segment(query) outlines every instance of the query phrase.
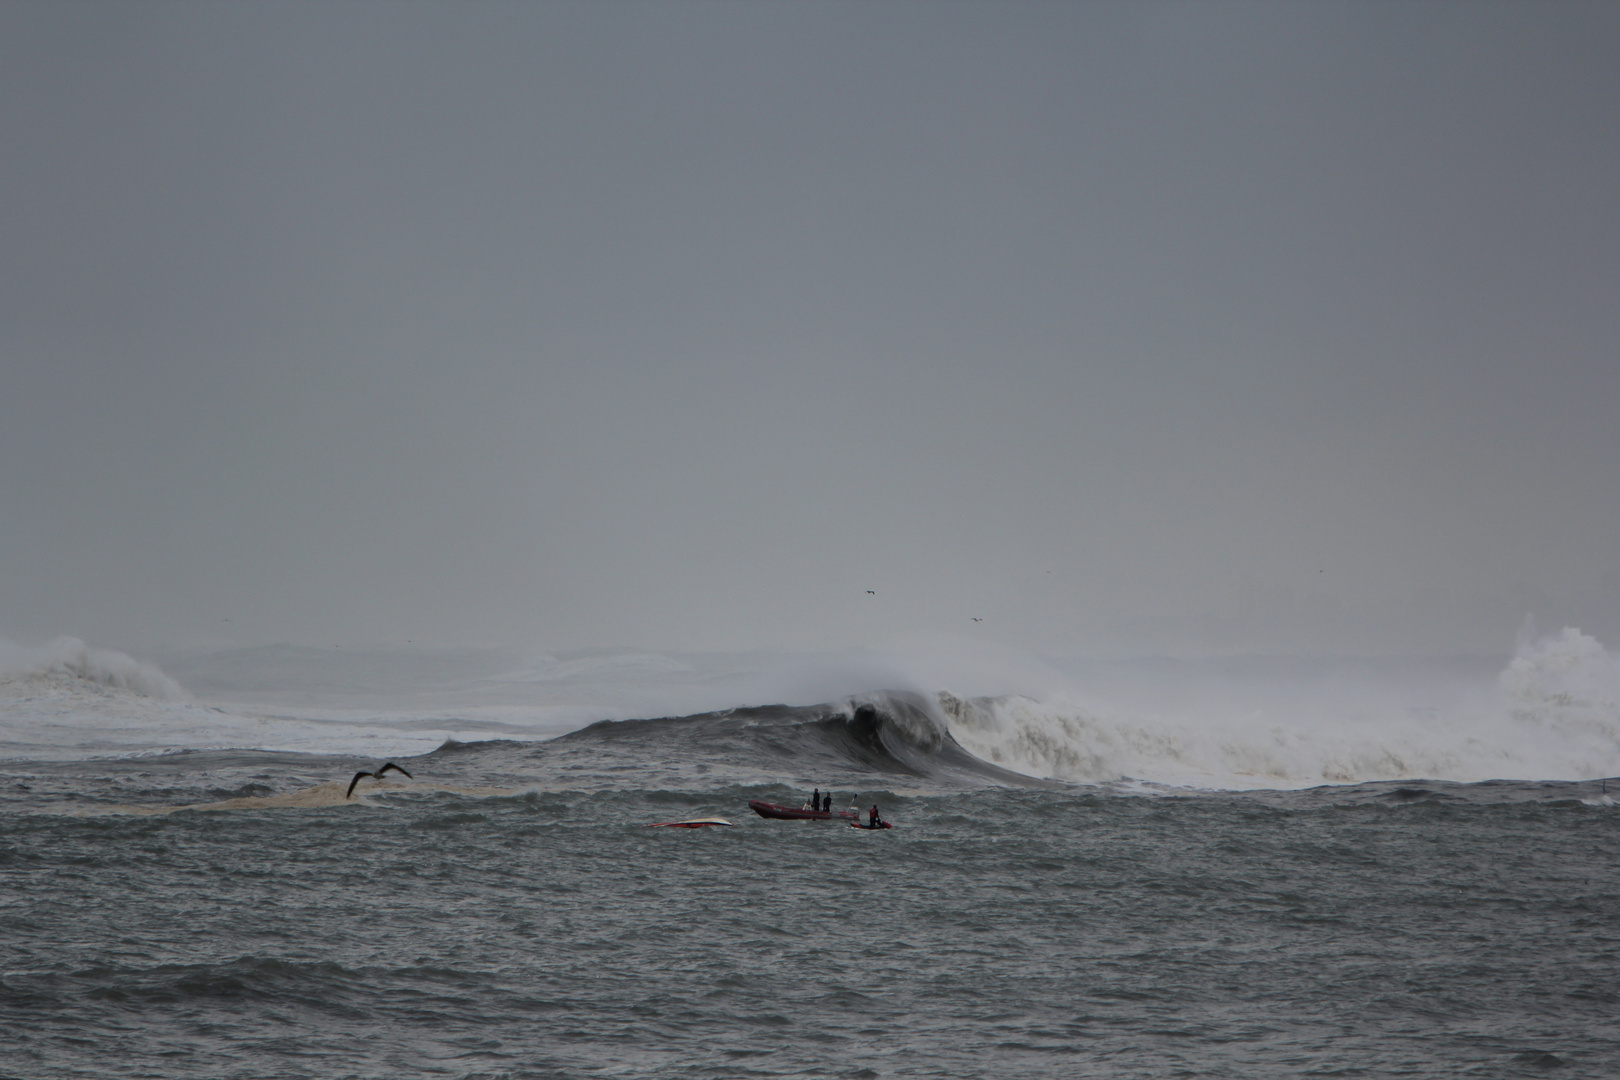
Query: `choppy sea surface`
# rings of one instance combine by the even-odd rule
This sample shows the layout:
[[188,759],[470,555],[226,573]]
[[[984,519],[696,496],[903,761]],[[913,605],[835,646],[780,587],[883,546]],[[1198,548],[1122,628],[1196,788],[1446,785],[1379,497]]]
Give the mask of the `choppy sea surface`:
[[[0,1075],[23,1077],[973,1077],[1620,1076],[1620,838],[1613,800],[1620,728],[1615,659],[1589,636],[1570,631],[1529,641],[1494,666],[1138,665],[1127,672],[1012,664],[814,663],[785,675],[756,660],[616,654],[521,658],[475,653],[334,658],[286,648],[164,659],[161,668],[69,641],[1,654],[0,681]],[[878,806],[893,830],[756,817],[749,799],[798,805],[817,786],[841,808]],[[652,829],[649,824],[713,815],[735,825]],[[1030,692],[993,691],[996,678],[1024,680]]]

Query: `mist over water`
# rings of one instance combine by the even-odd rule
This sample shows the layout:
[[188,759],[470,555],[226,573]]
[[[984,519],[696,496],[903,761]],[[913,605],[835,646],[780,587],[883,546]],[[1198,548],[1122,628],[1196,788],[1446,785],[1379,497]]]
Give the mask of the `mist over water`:
[[281,646],[174,657],[160,667],[65,638],[34,649],[5,644],[0,661],[0,750],[6,757],[64,759],[221,748],[392,756],[426,752],[447,741],[546,740],[598,721],[681,716],[775,706],[848,714],[862,701],[896,693],[911,695],[941,732],[983,763],[1030,777],[1090,785],[1128,780],[1209,789],[1291,788],[1388,780],[1583,780],[1620,773],[1620,659],[1575,627],[1540,636],[1530,627],[1507,660],[1369,661],[1243,658],[1219,660],[1052,661],[940,639],[839,655],[691,654],[604,650],[556,655],[487,649],[362,651]]

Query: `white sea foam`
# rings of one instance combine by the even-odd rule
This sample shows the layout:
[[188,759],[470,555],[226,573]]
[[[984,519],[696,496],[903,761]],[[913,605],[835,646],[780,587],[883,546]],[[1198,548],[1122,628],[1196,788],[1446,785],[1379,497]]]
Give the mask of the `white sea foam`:
[[1039,698],[1016,694],[969,698],[941,693],[941,705],[954,738],[977,757],[1028,775],[1084,782],[1136,779],[1213,788],[1301,787],[1319,784],[1423,778],[1472,782],[1490,779],[1591,779],[1620,773],[1620,661],[1591,636],[1569,627],[1557,635],[1524,640],[1493,686],[1454,679],[1434,679],[1415,695],[1411,681],[1394,686],[1330,676],[1285,680],[1251,678],[1244,696],[1231,679],[1181,687],[1184,704],[1175,709],[1144,709],[1085,699],[1066,691]]
[[8,690],[14,694],[21,683],[67,677],[97,686],[120,690],[160,701],[184,701],[189,699],[184,689],[155,666],[137,661],[121,652],[91,648],[77,638],[59,637],[42,647],[26,647],[0,638],[0,684],[11,684]]

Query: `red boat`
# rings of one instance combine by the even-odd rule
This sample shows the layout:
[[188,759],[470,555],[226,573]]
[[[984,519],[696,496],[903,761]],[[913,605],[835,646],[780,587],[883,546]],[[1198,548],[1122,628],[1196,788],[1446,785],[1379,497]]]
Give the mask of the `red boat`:
[[859,817],[858,812],[851,810],[813,811],[760,800],[750,800],[749,807],[762,817],[773,819],[831,820],[850,820]]

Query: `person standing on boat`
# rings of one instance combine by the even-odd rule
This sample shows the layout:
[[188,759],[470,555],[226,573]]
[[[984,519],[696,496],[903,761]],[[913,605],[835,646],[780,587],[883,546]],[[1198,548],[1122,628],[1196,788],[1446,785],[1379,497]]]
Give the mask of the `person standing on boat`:
[[871,808],[869,814],[869,828],[875,829],[879,827],[880,821],[878,807],[874,804]]
[[810,809],[819,812],[821,805],[819,787],[813,791],[812,798],[810,802]]
[[832,801],[831,793],[829,791],[823,798],[822,807],[821,806],[822,812],[831,813]]

